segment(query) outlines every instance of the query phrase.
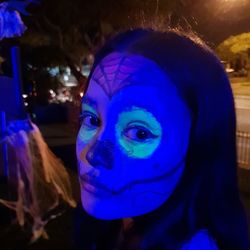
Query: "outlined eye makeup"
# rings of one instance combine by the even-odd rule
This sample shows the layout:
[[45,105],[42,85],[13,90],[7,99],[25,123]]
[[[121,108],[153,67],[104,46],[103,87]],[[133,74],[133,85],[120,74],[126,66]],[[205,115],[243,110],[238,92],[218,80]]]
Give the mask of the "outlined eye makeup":
[[82,106],[82,112],[80,116],[81,127],[80,128],[79,134],[79,138],[83,143],[87,143],[94,137],[97,132],[97,131],[101,124],[101,122],[96,111],[93,107],[86,103],[83,103]]
[[160,124],[157,120],[152,113],[140,107],[132,106],[131,108],[119,114],[117,123],[116,124],[116,138],[124,153],[133,158],[147,158],[151,156],[154,152],[160,143],[162,135],[162,129]]
[[133,141],[136,141],[141,143],[145,143],[149,141],[150,139],[154,139],[158,137],[158,136],[153,134],[149,129],[136,123],[134,125],[132,122],[132,124],[128,126],[125,130],[123,134],[129,139]]
[[100,126],[100,121],[98,117],[94,114],[90,112],[86,111],[84,111],[80,116],[81,127],[82,126],[86,127],[85,128],[90,130]]

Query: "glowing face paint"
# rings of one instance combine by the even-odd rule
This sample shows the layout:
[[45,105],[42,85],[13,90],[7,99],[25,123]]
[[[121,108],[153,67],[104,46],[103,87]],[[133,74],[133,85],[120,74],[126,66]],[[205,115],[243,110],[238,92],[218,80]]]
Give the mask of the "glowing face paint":
[[124,55],[117,53],[112,53],[108,58],[108,60],[104,60],[100,62],[100,64],[96,67],[95,71],[91,80],[92,82],[96,82],[103,90],[110,99],[119,89],[120,89],[131,83],[133,75],[140,69],[140,61],[132,60],[128,57]]
[[179,96],[175,87],[160,68],[153,62],[143,57],[118,53],[113,53],[104,58],[96,68],[91,78],[84,102],[83,111],[92,113],[99,121],[93,125],[87,117],[80,130],[77,139],[77,155],[79,166],[82,205],[89,214],[101,219],[113,219],[137,216],[147,213],[157,208],[165,202],[174,190],[182,175],[185,165],[185,156],[187,151],[191,121],[190,114],[184,102]]
[[94,108],[87,104],[84,104],[81,116],[82,123],[81,121],[81,127],[79,131],[79,136],[80,140],[84,143],[87,143],[94,137],[98,130],[98,116]]
[[116,125],[116,136],[121,146],[125,152],[129,157],[136,158],[147,158],[151,156],[156,149],[160,143],[162,135],[162,131],[160,123],[156,119],[151,113],[144,109],[137,107],[132,107],[130,110],[123,112],[119,115],[118,121]]

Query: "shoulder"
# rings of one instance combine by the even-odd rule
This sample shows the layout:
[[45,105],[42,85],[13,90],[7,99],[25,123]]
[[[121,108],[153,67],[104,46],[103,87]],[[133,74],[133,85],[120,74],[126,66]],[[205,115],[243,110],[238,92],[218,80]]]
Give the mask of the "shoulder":
[[201,250],[199,249],[206,250],[218,250],[218,248],[216,244],[214,239],[210,236],[207,230],[200,230],[192,237],[190,241],[185,243],[181,249],[182,250]]

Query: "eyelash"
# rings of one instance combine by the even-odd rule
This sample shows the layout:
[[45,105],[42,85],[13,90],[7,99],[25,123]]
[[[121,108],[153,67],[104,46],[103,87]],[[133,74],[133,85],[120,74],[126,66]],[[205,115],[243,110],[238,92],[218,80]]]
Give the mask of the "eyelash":
[[[127,138],[132,141],[141,142],[141,143],[146,142],[151,139],[157,138],[157,136],[155,135],[150,131],[146,128],[142,126],[136,125],[128,127],[124,130],[123,135]],[[86,127],[91,130],[96,128],[100,126],[100,121],[97,117],[97,116],[90,112],[86,112],[86,111],[82,113],[79,118],[80,118],[81,125],[83,125]],[[89,117],[91,119],[93,118],[95,119],[96,125],[95,124],[91,124],[91,120],[89,122],[89,124],[84,120]],[[138,136],[138,132],[143,132],[145,133],[144,136],[146,135],[147,136],[143,138],[139,138]],[[135,133],[132,132],[135,131]]]
[[[93,129],[100,126],[100,121],[97,116],[90,112],[86,112],[86,111],[82,113],[79,118],[80,120],[81,125],[85,125],[83,126],[90,128],[88,129]],[[97,124],[91,124],[91,120],[90,119],[89,123],[88,125],[87,122],[84,120],[89,117],[91,119],[94,118],[96,123]]]
[[[130,140],[140,142],[146,142],[151,139],[157,138],[157,136],[155,135],[150,131],[146,128],[141,126],[131,126],[124,130],[124,136],[125,136]],[[142,138],[139,138],[138,132],[142,132],[141,131],[145,133],[146,137]],[[129,132],[133,131],[134,129],[135,131],[135,133],[129,134]]]

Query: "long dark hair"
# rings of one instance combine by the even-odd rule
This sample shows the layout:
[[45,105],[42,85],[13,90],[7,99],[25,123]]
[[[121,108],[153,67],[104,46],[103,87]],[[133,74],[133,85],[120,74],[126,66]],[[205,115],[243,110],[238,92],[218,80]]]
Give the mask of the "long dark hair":
[[126,241],[134,240],[134,235],[139,235],[139,249],[180,249],[183,243],[188,240],[200,229],[207,229],[212,238],[214,238],[219,248],[223,250],[248,250],[248,240],[247,223],[239,196],[237,177],[236,130],[235,111],[233,97],[228,78],[219,60],[208,46],[195,36],[176,30],[169,30],[164,32],[147,29],[135,29],[118,34],[112,39],[97,53],[89,79],[95,68],[104,57],[113,52],[122,52],[141,55],[157,63],[160,68],[166,73],[178,90],[180,95],[186,103],[192,113],[192,126],[184,174],[176,189],[163,206],[148,214],[134,218],[134,226]]

